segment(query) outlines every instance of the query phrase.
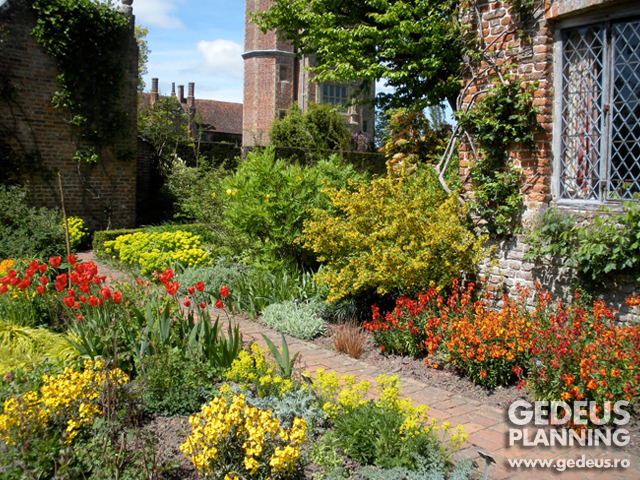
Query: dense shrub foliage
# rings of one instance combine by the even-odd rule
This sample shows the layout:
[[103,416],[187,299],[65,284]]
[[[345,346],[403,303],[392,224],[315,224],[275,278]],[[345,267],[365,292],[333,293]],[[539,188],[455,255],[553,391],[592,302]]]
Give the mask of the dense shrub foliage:
[[272,266],[285,264],[312,265],[316,258],[303,248],[300,239],[304,221],[309,217],[308,210],[312,208],[329,208],[330,204],[328,199],[322,191],[325,185],[339,189],[348,187],[350,180],[357,182],[365,177],[335,156],[328,160],[320,161],[317,165],[302,167],[275,158],[273,149],[251,152],[245,161],[241,162],[236,173],[222,181],[226,197],[224,218],[231,231],[248,239],[252,257],[247,260]]
[[332,209],[315,208],[311,219],[305,223],[304,244],[316,254],[325,267],[315,276],[317,281],[330,287],[328,299],[332,301],[367,290],[375,290],[380,294],[395,292],[416,292],[433,284],[440,288],[449,286],[462,270],[471,270],[480,253],[481,243],[463,223],[464,212],[455,196],[448,196],[439,185],[435,172],[430,166],[417,167],[397,166],[389,163],[387,176],[359,184],[354,192],[332,188],[326,190],[332,201]]
[[27,258],[46,257],[61,254],[66,251],[62,216],[59,211],[50,209],[29,207],[27,190],[16,186],[8,187],[0,184],[0,258]]
[[289,108],[284,118],[273,121],[269,134],[271,144],[275,147],[281,147],[324,151],[331,150],[349,150],[351,139],[351,133],[344,117],[329,104],[319,104],[311,103],[303,113],[295,102]]
[[581,222],[571,214],[552,207],[545,207],[535,220],[531,233],[526,239],[532,248],[526,253],[526,258],[539,261],[547,256],[562,258],[565,264],[576,269],[582,281],[593,288],[603,284],[608,274],[633,274],[637,276],[640,268],[640,203],[636,202],[624,202],[622,211],[616,212],[606,208],[601,209],[603,214],[590,220]]

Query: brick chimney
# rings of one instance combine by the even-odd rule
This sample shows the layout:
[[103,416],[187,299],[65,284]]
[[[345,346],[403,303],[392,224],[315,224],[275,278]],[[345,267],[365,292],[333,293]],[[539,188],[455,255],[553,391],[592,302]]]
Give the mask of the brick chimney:
[[175,82],[172,82],[172,86],[171,97],[174,98],[176,97]]
[[152,86],[151,90],[150,101],[151,105],[155,104],[159,99],[158,84],[159,83],[158,78],[152,78]]
[[181,104],[186,102],[186,100],[184,96],[184,85],[179,85],[178,88],[178,98]]
[[188,92],[187,105],[190,109],[194,109],[195,111],[195,83],[192,82],[188,84]]

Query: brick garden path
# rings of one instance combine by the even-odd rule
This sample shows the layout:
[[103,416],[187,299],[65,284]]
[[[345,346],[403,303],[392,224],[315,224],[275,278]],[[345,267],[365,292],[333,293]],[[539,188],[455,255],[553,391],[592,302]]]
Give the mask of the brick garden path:
[[[613,447],[508,447],[508,432],[513,426],[508,422],[506,412],[484,404],[408,378],[401,378],[404,396],[410,397],[416,404],[423,404],[429,407],[429,415],[438,419],[440,423],[446,420],[453,425],[463,424],[468,435],[468,443],[466,448],[458,452],[454,458],[473,458],[482,473],[485,463],[478,455],[478,449],[488,453],[498,462],[489,469],[489,480],[548,480],[552,479],[567,480],[589,479],[596,480],[640,480],[640,457],[619,452]],[[366,363],[318,346],[312,343],[286,336],[290,352],[300,352],[300,360],[303,368],[313,373],[322,368],[335,371],[338,375],[351,374],[358,380],[374,381],[376,376],[387,372]],[[511,468],[508,459],[580,459],[583,455],[587,458],[629,460],[630,468],[600,469],[574,468],[559,472],[553,468]],[[270,338],[276,346],[280,347],[280,333],[242,316],[237,315],[230,318],[234,324],[239,323],[244,341],[254,341],[266,348],[262,333]],[[78,255],[82,261],[96,261],[100,271],[116,279],[123,276],[122,272],[109,268],[95,260],[91,252]],[[220,320],[228,318],[225,312],[213,308],[212,316],[220,315]]]

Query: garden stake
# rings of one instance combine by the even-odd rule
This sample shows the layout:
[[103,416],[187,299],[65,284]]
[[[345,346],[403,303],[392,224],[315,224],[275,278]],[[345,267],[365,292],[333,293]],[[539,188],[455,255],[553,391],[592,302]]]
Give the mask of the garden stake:
[[487,480],[490,467],[492,463],[496,463],[493,457],[489,454],[478,450],[477,452],[480,456],[482,458],[486,461],[485,468],[483,474],[482,480]]
[[[58,180],[60,192],[61,205],[62,209],[64,225],[67,255],[68,258],[71,254],[70,247],[69,232],[68,221],[65,208],[63,192],[61,177],[60,171],[58,171]],[[68,288],[72,287],[71,286],[71,282],[70,275],[71,267],[69,264],[68,271],[69,278],[68,283]]]

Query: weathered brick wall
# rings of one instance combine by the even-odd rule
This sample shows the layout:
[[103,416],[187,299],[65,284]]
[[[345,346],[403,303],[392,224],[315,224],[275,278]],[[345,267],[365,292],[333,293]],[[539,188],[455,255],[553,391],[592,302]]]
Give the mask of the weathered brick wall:
[[60,194],[58,186],[57,171],[61,174],[67,214],[81,216],[92,229],[104,229],[108,227],[131,227],[135,225],[136,164],[135,160],[136,138],[136,122],[137,48],[133,32],[133,18],[131,28],[123,42],[123,50],[116,53],[125,60],[126,70],[120,106],[128,117],[129,126],[114,144],[102,149],[97,165],[79,164],[73,158],[78,146],[68,123],[69,114],[51,107],[51,98],[60,88],[56,78],[59,73],[54,60],[45,53],[30,33],[35,24],[35,15],[24,0],[8,0],[0,9],[0,22],[6,25],[6,35],[0,48],[2,60],[0,73],[6,80],[11,93],[0,98],[0,127],[4,139],[17,151],[40,155],[45,169],[22,180],[29,186],[33,203],[39,206],[60,207]]
[[[553,157],[552,135],[554,91],[553,68],[554,19],[584,13],[591,13],[604,6],[626,2],[609,0],[548,0],[539,2],[531,15],[521,16],[510,3],[497,0],[481,0],[478,4],[479,18],[471,11],[465,19],[487,46],[488,61],[474,67],[476,72],[486,69],[485,73],[474,80],[470,77],[466,79],[471,85],[464,91],[463,108],[467,108],[472,101],[482,99],[481,91],[490,85],[490,80],[496,73],[493,64],[501,66],[514,65],[519,79],[525,83],[538,82],[533,104],[540,109],[537,119],[543,130],[536,138],[536,147],[531,151],[525,151],[515,145],[509,153],[515,164],[523,168],[524,179],[521,190],[526,209],[523,219],[525,230],[542,206],[552,202],[551,189]],[[513,296],[517,295],[516,284],[532,288],[537,281],[557,298],[567,300],[571,298],[579,281],[576,272],[564,265],[560,259],[547,259],[539,264],[523,260],[528,247],[525,241],[525,235],[517,235],[510,240],[499,242],[490,242],[485,246],[488,256],[481,265],[479,279],[485,283],[490,290],[506,292]],[[618,310],[622,319],[637,318],[624,303],[625,298],[639,289],[633,278],[612,277],[605,288],[600,293],[605,300]],[[470,145],[463,143],[460,150],[461,175],[467,179],[470,163],[474,158]],[[588,212],[575,212],[583,215]]]
[[[496,66],[504,72],[509,70],[515,74],[519,80],[526,84],[537,82],[534,103],[539,109],[537,120],[544,131],[536,135],[536,147],[529,151],[515,144],[509,154],[516,166],[522,167],[524,178],[521,190],[527,210],[534,210],[550,200],[550,190],[552,155],[553,63],[553,34],[544,15],[543,8],[537,8],[532,15],[523,16],[508,2],[497,0],[479,0],[477,10],[479,18],[471,11],[466,14],[465,21],[471,25],[478,39],[486,50],[485,61],[473,66],[477,77],[468,76],[464,82],[470,84],[463,92],[462,106],[464,110],[483,97],[482,91],[491,86],[491,79],[496,77]],[[470,146],[464,141],[460,150],[460,164],[462,177],[467,179],[470,164],[474,157]]]

